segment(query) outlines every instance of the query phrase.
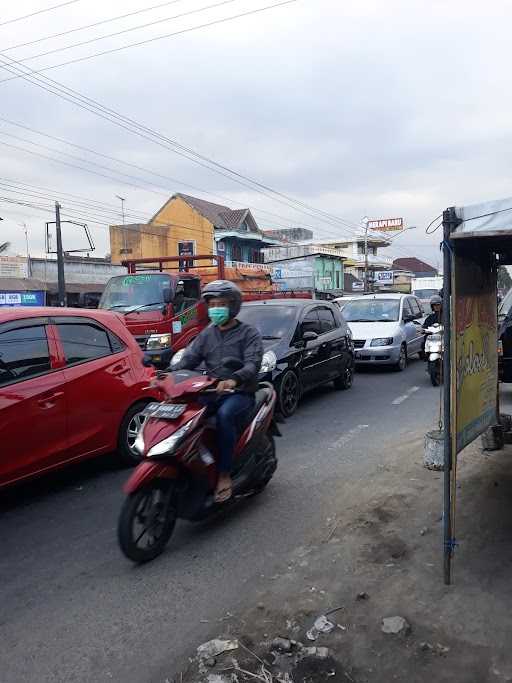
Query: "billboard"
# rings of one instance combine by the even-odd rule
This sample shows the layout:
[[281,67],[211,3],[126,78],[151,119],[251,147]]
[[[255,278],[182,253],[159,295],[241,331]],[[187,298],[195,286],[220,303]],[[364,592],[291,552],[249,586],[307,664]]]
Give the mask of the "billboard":
[[368,221],[368,230],[375,231],[389,232],[400,231],[404,230],[404,222],[403,218],[391,218],[387,219],[372,220]]
[[496,271],[487,253],[480,257],[468,258],[455,254],[454,259],[453,287],[452,337],[453,343],[452,367],[457,370],[452,373],[452,395],[454,404],[456,443],[456,453],[460,452],[490,426],[497,422],[497,398],[498,376],[497,339]]

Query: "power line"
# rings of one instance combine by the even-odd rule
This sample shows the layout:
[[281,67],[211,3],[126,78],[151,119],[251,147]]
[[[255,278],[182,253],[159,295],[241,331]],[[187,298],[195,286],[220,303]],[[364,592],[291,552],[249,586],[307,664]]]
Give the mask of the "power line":
[[[4,118],[0,116],[0,121],[52,140],[100,157],[116,163],[124,165],[165,180],[216,198],[231,204],[238,204],[239,202],[223,195],[219,195],[200,187],[190,184],[178,179],[163,175],[157,172],[109,155],[107,155],[91,148],[76,144],[62,138],[57,137],[17,122]],[[305,227],[309,229],[316,230],[317,228],[297,220],[290,221],[287,217],[248,204],[247,207],[258,213],[271,216],[274,224],[279,225],[275,220],[276,218],[289,222],[283,227],[289,227],[290,222],[299,227]],[[173,194],[172,190],[165,188],[169,192]]]
[[50,7],[38,10],[29,14],[25,15],[5,21],[0,23],[0,27],[9,24],[24,20],[28,18],[60,8],[80,1],[82,0],[66,0],[68,1]]
[[34,40],[4,48],[2,48],[3,52],[6,52],[20,48],[29,46],[60,37],[84,30],[92,28],[140,14],[148,12],[181,2],[184,0],[169,0],[166,2],[162,3],[114,17],[64,31],[48,35]]
[[[299,0],[281,0],[283,1],[227,17],[211,21],[206,23],[148,39],[106,50],[45,67],[34,71],[34,73],[40,73],[64,66],[77,63],[101,56],[115,53],[129,48],[142,46],[150,43],[188,33],[224,23],[241,18],[259,13],[282,6],[297,2]],[[1,83],[14,80],[20,76],[16,76],[0,80]]]
[[[156,25],[202,12],[239,1],[240,0],[223,0],[216,3],[184,12],[180,14],[160,19],[133,27],[128,28],[109,34],[86,40],[73,44],[59,47],[34,55],[18,60],[14,60],[14,64],[19,64],[36,59],[78,47],[82,47],[102,40],[115,37],[138,30],[151,27]],[[132,45],[125,45],[121,49],[126,49]],[[178,34],[169,34],[170,37]],[[176,2],[182,0],[174,0]],[[86,57],[91,59],[91,56]],[[162,38],[155,38],[158,40]]]
[[[53,90],[45,87],[44,82],[36,76],[35,78],[30,74],[21,72],[23,77],[44,90],[76,105],[126,130],[160,146],[201,166],[253,191],[256,191],[253,186],[234,177],[197,159],[193,158],[175,147],[186,148],[179,144],[152,130],[134,122],[119,114],[70,89],[58,83],[58,87],[52,85]],[[287,199],[285,201],[264,191],[256,190],[258,192],[282,204],[311,217],[319,219],[320,210],[308,207],[309,211],[299,208],[296,204],[304,204],[296,200],[283,196]],[[341,221],[347,225],[352,225],[357,228],[357,226],[337,217],[333,220]],[[77,94],[78,98],[73,99],[74,95],[67,97],[66,91]],[[44,80],[54,83],[58,82],[43,76]],[[215,161],[210,162],[221,169],[223,167]],[[4,68],[10,70],[10,65],[4,62]],[[243,177],[239,174],[229,169],[226,170],[238,176]],[[332,225],[333,219],[326,221]],[[129,125],[122,123],[125,119]],[[150,134],[154,135],[157,139],[150,137]],[[270,192],[276,194],[276,191],[270,190]],[[90,106],[87,101],[93,102]],[[199,159],[200,155],[194,153]],[[19,67],[14,66],[14,69],[19,69]],[[144,134],[146,129],[149,134]],[[165,141],[160,143],[160,138]]]

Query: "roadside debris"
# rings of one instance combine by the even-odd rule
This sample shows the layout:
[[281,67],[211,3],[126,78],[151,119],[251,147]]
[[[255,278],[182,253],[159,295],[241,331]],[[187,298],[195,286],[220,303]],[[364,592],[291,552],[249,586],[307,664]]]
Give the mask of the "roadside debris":
[[387,634],[400,635],[408,635],[411,631],[411,627],[409,623],[403,617],[397,616],[392,617],[382,618],[382,625],[381,629],[383,633]]
[[209,660],[214,659],[218,656],[226,652],[238,649],[239,645],[237,640],[228,640],[214,639],[200,645],[197,649],[197,652],[200,659],[205,660]]
[[315,641],[321,633],[329,633],[335,628],[335,624],[329,620],[327,618],[325,615],[321,615],[316,619],[312,628],[306,632],[306,637],[311,641]]
[[360,601],[369,599],[369,594],[366,592],[361,592],[357,594],[356,599]]

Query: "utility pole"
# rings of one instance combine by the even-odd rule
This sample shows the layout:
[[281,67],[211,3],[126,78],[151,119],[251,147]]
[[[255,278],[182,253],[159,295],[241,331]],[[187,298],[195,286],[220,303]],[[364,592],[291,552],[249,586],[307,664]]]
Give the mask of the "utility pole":
[[58,292],[59,306],[63,307],[66,306],[65,278],[64,265],[64,258],[62,244],[60,209],[60,205],[57,201],[55,204],[56,220],[56,237],[58,280]]
[[370,219],[366,218],[365,225],[365,230],[364,253],[365,258],[364,273],[364,291],[366,294],[369,290],[368,285],[368,230],[369,220]]
[[31,272],[30,257],[29,250],[28,233],[27,224],[24,222],[19,224],[21,225],[19,226],[23,227],[25,236],[26,246],[27,271],[28,276],[31,277]]
[[127,248],[126,231],[124,227],[125,225],[125,215],[124,204],[126,200],[126,198],[124,198],[118,195],[115,196],[121,201],[122,225],[123,223],[123,253],[126,254],[127,252]]

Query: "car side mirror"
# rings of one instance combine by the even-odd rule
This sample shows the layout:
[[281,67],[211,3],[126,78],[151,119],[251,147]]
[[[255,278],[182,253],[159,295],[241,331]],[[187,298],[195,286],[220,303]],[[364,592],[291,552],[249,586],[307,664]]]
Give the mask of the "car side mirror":
[[164,303],[169,304],[171,303],[172,299],[172,292],[170,288],[164,288],[163,291],[163,297]]
[[318,334],[313,331],[307,331],[303,333],[302,338],[305,344],[306,344],[315,340],[318,338]]
[[224,359],[222,365],[229,370],[233,371],[234,372],[240,370],[244,366],[243,362],[236,358],[232,357],[227,357],[229,358]]

